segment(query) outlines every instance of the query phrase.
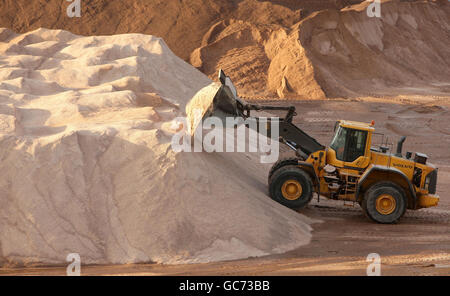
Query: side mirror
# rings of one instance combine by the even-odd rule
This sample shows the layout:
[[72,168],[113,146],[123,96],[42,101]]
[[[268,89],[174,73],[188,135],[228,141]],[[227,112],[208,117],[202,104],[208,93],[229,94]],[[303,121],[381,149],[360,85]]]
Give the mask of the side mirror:
[[336,120],[334,127],[334,132],[336,132],[339,122],[337,121]]

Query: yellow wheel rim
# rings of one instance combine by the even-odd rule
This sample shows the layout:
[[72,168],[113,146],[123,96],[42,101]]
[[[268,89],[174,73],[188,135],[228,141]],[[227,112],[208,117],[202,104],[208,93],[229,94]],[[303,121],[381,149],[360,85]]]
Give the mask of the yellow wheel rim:
[[281,188],[283,197],[289,200],[295,200],[299,198],[302,194],[302,187],[300,183],[296,180],[290,179],[292,180],[289,180],[285,181]]
[[396,202],[394,197],[388,194],[382,194],[377,198],[376,203],[376,209],[380,214],[387,215],[391,214],[395,209],[396,207]]

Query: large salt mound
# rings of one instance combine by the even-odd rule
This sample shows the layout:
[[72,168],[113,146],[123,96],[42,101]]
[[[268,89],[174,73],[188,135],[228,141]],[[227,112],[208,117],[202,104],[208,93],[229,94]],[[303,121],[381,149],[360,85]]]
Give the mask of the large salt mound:
[[94,37],[82,37],[63,31],[40,29],[20,36],[6,29],[0,29],[0,206],[0,264],[64,263],[68,253],[79,253],[83,264],[150,262],[175,263],[217,261],[284,252],[310,242],[311,220],[272,201],[266,195],[267,165],[261,165],[256,155],[243,153],[175,153],[171,148],[171,119],[181,115],[187,102],[200,89],[211,82],[207,77],[174,55],[161,39],[149,35],[134,34]]

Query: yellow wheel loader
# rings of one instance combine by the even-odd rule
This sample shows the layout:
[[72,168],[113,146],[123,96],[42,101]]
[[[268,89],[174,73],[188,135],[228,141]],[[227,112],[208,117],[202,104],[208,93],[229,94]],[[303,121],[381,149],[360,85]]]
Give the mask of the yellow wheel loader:
[[[402,137],[397,146],[396,153],[390,152],[386,146],[374,147],[371,142],[375,131],[374,123],[365,123],[343,120],[336,121],[335,134],[328,147],[323,146],[292,123],[292,119],[296,115],[295,107],[267,106],[248,104],[238,97],[236,89],[229,78],[221,69],[218,76],[221,84],[216,86],[215,94],[203,116],[209,116],[218,114],[236,117],[259,119],[250,115],[250,111],[273,110],[287,110],[286,116],[279,121],[279,141],[296,151],[296,157],[280,159],[271,168],[268,178],[269,195],[272,199],[292,209],[300,209],[310,202],[314,193],[331,199],[357,202],[369,218],[379,223],[396,223],[408,209],[414,210],[438,205],[439,198],[436,194],[437,168],[427,161],[427,155],[419,153],[402,155],[402,145],[407,137]],[[270,127],[267,126],[267,134],[271,134]]]

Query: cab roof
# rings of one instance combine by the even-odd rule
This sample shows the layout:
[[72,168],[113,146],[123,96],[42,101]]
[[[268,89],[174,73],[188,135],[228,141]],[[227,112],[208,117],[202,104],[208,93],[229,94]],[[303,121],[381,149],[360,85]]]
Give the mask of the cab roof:
[[372,131],[372,133],[375,129],[371,123],[357,122],[355,121],[339,120],[339,125],[346,128],[358,129],[359,130]]

